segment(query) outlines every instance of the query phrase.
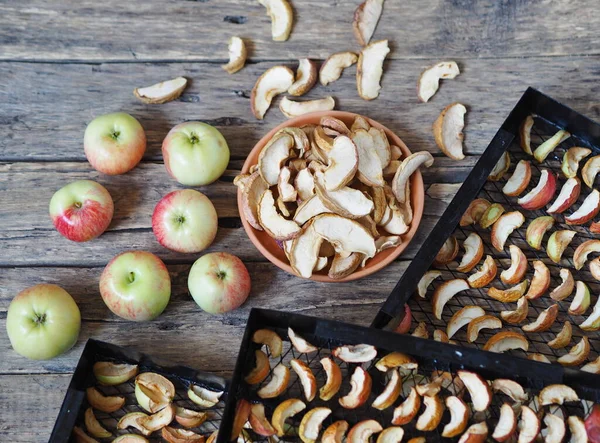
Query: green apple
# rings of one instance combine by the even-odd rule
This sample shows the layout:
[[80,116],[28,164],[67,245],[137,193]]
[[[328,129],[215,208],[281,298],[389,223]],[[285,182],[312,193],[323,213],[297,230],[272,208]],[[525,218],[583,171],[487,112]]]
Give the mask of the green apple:
[[81,318],[79,308],[69,293],[57,285],[49,284],[39,284],[24,290],[17,295],[9,305],[6,324],[8,336],[14,351],[30,359],[41,360],[51,359],[69,350],[76,342],[80,332]]
[[146,137],[143,127],[135,118],[128,114],[120,112],[99,116],[89,123],[84,133],[84,149],[87,159],[95,169],[109,175],[115,175],[122,174],[134,168],[143,157],[146,147]]
[[111,260],[105,268],[101,276],[99,286],[101,295],[108,308],[115,314],[125,319],[136,321],[142,321],[151,320],[159,316],[165,309],[170,299],[171,291],[171,282],[167,268],[159,258],[150,252],[142,251],[129,251],[118,255]]
[[166,169],[170,175],[180,183],[187,186],[202,186],[212,183],[222,175],[228,165],[230,154],[226,140],[216,128],[201,122],[187,122],[178,125],[171,129],[164,140],[162,146],[162,152]]
[[201,257],[193,264],[188,277],[188,288],[195,301],[204,311],[214,314],[218,314],[230,311],[237,308],[243,304],[249,295],[251,287],[251,279],[246,267],[240,259],[234,255],[222,252],[208,253]]

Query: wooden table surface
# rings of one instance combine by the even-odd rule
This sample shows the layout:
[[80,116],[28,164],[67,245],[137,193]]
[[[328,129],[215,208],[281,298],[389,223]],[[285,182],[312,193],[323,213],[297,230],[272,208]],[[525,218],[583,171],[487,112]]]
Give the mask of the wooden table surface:
[[[249,92],[260,74],[277,63],[295,68],[297,58],[308,57],[321,60],[337,50],[359,50],[350,25],[358,0],[294,0],[295,22],[289,42],[272,42],[266,10],[255,0],[76,0],[58,2],[2,0],[0,10],[0,442],[40,442],[48,439],[72,372],[87,338],[92,337],[139,349],[183,364],[230,375],[250,307],[282,309],[363,324],[369,323],[472,166],[525,89],[532,85],[592,118],[599,118],[600,42],[600,10],[593,0],[554,1],[550,0],[438,0],[388,1],[374,38],[389,38],[392,50],[385,66],[381,96],[370,103],[357,97],[354,66],[329,87],[316,86],[307,97],[335,96],[338,109],[366,114],[393,129],[413,151],[428,150],[437,158],[434,166],[423,173],[426,186],[425,212],[419,232],[400,260],[369,278],[346,284],[319,284],[288,275],[264,260],[241,229],[232,181],[248,152],[261,135],[285,119],[275,105],[261,122],[250,113]],[[231,150],[231,162],[224,176],[216,183],[198,189],[210,197],[219,213],[219,233],[210,251],[231,251],[243,259],[251,273],[253,288],[249,300],[242,308],[221,317],[204,314],[188,295],[186,280],[189,266],[198,256],[173,253],[159,246],[149,226],[153,207],[164,194],[180,187],[165,171],[160,154],[161,141],[172,126],[187,120],[201,120],[216,126],[225,135]],[[23,288],[44,282],[59,284],[72,294],[81,309],[83,324],[77,346],[65,355],[46,362],[28,361],[12,351],[4,328],[9,301]],[[153,251],[167,263],[173,282],[173,294],[166,312],[155,321],[136,325],[111,315],[98,294],[98,279],[104,265],[116,254],[129,248]],[[82,142],[85,125],[96,116],[115,111],[129,112],[140,120],[146,131],[149,145],[143,161],[132,172],[112,178],[94,171],[85,159]],[[76,179],[94,179],[105,185],[115,199],[115,216],[107,233],[86,245],[69,242],[54,229],[48,215],[48,203],[56,189]],[[456,162],[441,156],[434,143],[430,126],[442,108],[453,101],[463,102],[469,110],[465,132],[466,159]],[[427,105],[416,102],[415,83],[422,68],[442,59],[456,59],[463,74],[445,84]],[[181,75],[191,79],[191,84],[177,101],[162,105],[144,105],[133,97],[133,88]],[[235,34],[245,39],[251,52],[248,65],[236,75],[228,75],[219,67],[227,58],[227,39]]]

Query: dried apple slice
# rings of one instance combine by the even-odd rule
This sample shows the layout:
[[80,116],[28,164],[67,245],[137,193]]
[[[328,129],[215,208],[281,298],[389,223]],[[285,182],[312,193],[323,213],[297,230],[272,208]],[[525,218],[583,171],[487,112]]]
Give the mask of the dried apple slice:
[[560,285],[553,289],[549,296],[553,299],[557,301],[561,301],[570,296],[575,287],[575,282],[573,277],[569,269],[565,268],[561,268],[559,274],[562,281]]
[[594,156],[587,160],[581,172],[582,176],[584,182],[588,187],[593,188],[594,183],[596,176],[600,170],[600,156]]
[[381,432],[378,436],[376,443],[396,443],[401,442],[404,436],[404,430],[400,427],[388,427]]
[[492,437],[495,440],[499,442],[503,442],[509,439],[513,435],[516,430],[517,426],[517,420],[515,412],[513,408],[508,403],[504,403],[500,409],[500,417],[493,432]]
[[500,312],[501,318],[508,323],[513,324],[518,324],[522,322],[527,318],[528,312],[528,301],[526,297],[520,297],[517,301],[517,306],[516,310],[512,311],[506,310]]
[[573,261],[576,269],[578,270],[582,269],[586,262],[589,254],[595,252],[600,252],[600,240],[587,240],[579,245],[576,249],[573,256]]
[[423,437],[414,437],[416,438],[412,438],[406,443],[426,443],[426,439]]
[[84,418],[85,425],[87,430],[92,436],[100,438],[106,438],[111,437],[112,434],[102,426],[95,416],[92,408],[90,407],[85,411]]
[[298,196],[301,201],[304,202],[308,200],[315,195],[314,182],[314,177],[312,173],[309,169],[303,169],[298,172],[294,180],[294,186],[298,193]]
[[416,170],[422,166],[429,167],[433,165],[434,160],[431,154],[426,151],[421,151],[412,154],[403,160],[394,177],[392,183],[392,190],[397,201],[401,204],[407,203],[407,194],[406,189],[409,179]]
[[571,435],[570,442],[575,443],[588,443],[588,438],[585,425],[583,419],[577,416],[569,416],[567,421]]
[[376,421],[372,419],[368,419],[359,422],[352,427],[349,432],[346,441],[348,443],[368,443],[372,435],[379,432],[383,430],[382,426]]
[[392,424],[397,425],[404,425],[410,423],[414,418],[417,414],[421,405],[421,399],[414,387],[411,387],[409,395],[406,398],[399,406],[395,408],[393,415]]
[[529,289],[524,296],[530,300],[535,299],[540,297],[546,292],[549,287],[550,281],[550,272],[547,266],[543,262],[539,260],[535,260],[533,263],[533,267],[535,271]]
[[367,131],[360,129],[352,133],[352,140],[356,146],[358,155],[358,176],[359,180],[368,186],[382,187],[385,184],[383,179],[381,162],[375,150],[375,147],[373,139]]
[[318,262],[318,256],[323,240],[321,236],[314,230],[313,224],[313,220],[309,220],[302,228],[302,232],[292,242],[288,255],[289,260],[293,270],[300,276],[306,278],[310,278]]
[[[445,380],[445,377],[438,377],[434,379],[432,376],[433,381],[427,383],[421,384],[417,384],[415,387],[419,395],[423,397],[428,396],[433,396],[437,395],[440,391]],[[425,377],[424,380],[428,380]]]
[[124,434],[114,439],[111,443],[147,443],[150,441],[149,440],[142,436],[135,434]]
[[362,363],[369,362],[377,356],[377,351],[374,346],[365,344],[359,344],[357,345],[348,345],[337,347],[332,351],[333,355],[343,361],[349,363]]
[[352,52],[340,52],[330,55],[323,63],[319,72],[319,81],[324,86],[339,79],[344,69],[350,67],[358,61],[358,55]]
[[454,396],[450,396],[445,399],[446,408],[450,411],[450,420],[444,427],[442,433],[442,437],[449,438],[455,437],[462,433],[466,427],[469,416],[469,411],[465,402],[458,397]]
[[576,315],[581,315],[585,313],[588,308],[590,304],[590,291],[588,287],[585,283],[581,281],[576,281],[576,292],[571,304],[568,310],[569,314]]
[[545,355],[538,353],[532,353],[527,356],[528,359],[534,361],[539,362],[546,363],[550,364],[551,362]]
[[534,119],[532,115],[528,115],[523,121],[520,126],[519,130],[520,140],[520,145],[524,152],[530,155],[533,155],[530,144],[531,132],[534,123]]
[[504,251],[504,246],[506,241],[512,232],[523,224],[525,220],[523,214],[518,211],[514,211],[502,215],[492,227],[491,236],[492,245],[500,252]]
[[494,392],[501,392],[508,396],[516,402],[523,402],[527,401],[529,397],[520,384],[512,380],[508,379],[495,379],[492,383],[491,387]]
[[289,362],[292,369],[297,375],[303,388],[303,392],[307,401],[310,402],[313,400],[316,395],[316,379],[312,371],[308,365],[302,361],[297,359],[293,359]]
[[374,147],[378,157],[381,163],[382,168],[386,168],[389,164],[391,160],[391,150],[389,142],[386,133],[381,129],[375,127],[371,127],[368,131],[372,138],[374,143]]
[[93,371],[94,375],[100,384],[105,385],[117,385],[125,382],[138,374],[138,366],[130,364],[119,364],[111,362],[96,362],[93,366]]
[[348,137],[344,136],[339,136],[335,138],[332,149],[328,154],[328,166],[323,175],[325,186],[328,191],[335,191],[345,186],[353,179],[358,167],[358,157],[357,148],[353,141]]
[[556,175],[547,169],[543,169],[538,182],[534,189],[533,189],[523,197],[518,199],[517,203],[527,210],[536,210],[540,209],[549,203],[554,196],[556,189]]
[[219,430],[215,431],[206,439],[206,443],[213,443],[215,442],[218,435],[218,431]]
[[463,279],[454,279],[445,282],[435,289],[432,299],[432,304],[434,316],[439,320],[441,320],[443,311],[445,304],[459,292],[470,289],[468,282]]
[[460,222],[460,226],[467,226],[479,222],[482,216],[491,204],[487,199],[479,198],[472,201],[467,209],[461,218]]
[[77,426],[74,426],[72,432],[71,436],[74,438],[75,443],[100,443],[95,439],[87,435],[84,430]]
[[237,180],[239,176],[234,180],[234,184],[240,188],[242,192],[242,204],[240,209],[243,213],[246,220],[253,228],[262,231],[263,229],[259,222],[258,215],[258,202],[263,193],[268,189],[268,185],[257,171],[251,174],[242,180]]
[[328,277],[334,280],[343,278],[349,275],[357,269],[361,263],[365,262],[368,258],[363,254],[353,252],[349,256],[345,256],[342,254],[336,254],[333,259],[328,273]]
[[574,213],[570,215],[565,217],[566,223],[574,225],[578,225],[585,224],[597,215],[600,210],[600,192],[594,189],[585,199],[581,205]]
[[293,329],[290,326],[288,329],[288,336],[295,350],[300,353],[309,353],[316,352],[318,349],[303,338],[295,333]]
[[432,270],[426,272],[420,280],[418,284],[418,293],[420,297],[425,298],[427,290],[432,281],[441,276],[441,271]]
[[143,418],[148,417],[148,415],[142,412],[131,412],[126,414],[118,421],[117,425],[117,429],[122,430],[127,429],[129,426],[136,429],[146,436],[151,434],[152,432],[142,426],[139,421]]
[[491,403],[492,395],[489,385],[483,378],[474,372],[463,370],[458,370],[457,375],[464,384],[470,394],[473,407],[475,411],[485,411]]
[[593,278],[599,281],[600,281],[600,257],[597,257],[589,262],[589,270]]
[[498,329],[502,327],[502,321],[496,317],[489,315],[485,315],[474,319],[469,322],[467,330],[467,338],[468,342],[472,343],[476,341],[478,337],[479,333],[482,329]]
[[575,235],[576,235],[576,231],[566,230],[562,230],[553,232],[549,238],[546,247],[546,251],[549,258],[555,263],[559,263],[565,250],[572,240]]
[[541,332],[546,331],[551,328],[551,327],[555,321],[558,314],[558,305],[554,304],[544,310],[540,313],[535,321],[521,327],[525,332]]
[[488,180],[493,181],[497,181],[501,180],[509,169],[511,164],[511,158],[507,150],[500,158],[488,177]]
[[332,413],[331,409],[324,407],[315,407],[306,413],[303,417],[300,424],[298,433],[301,439],[305,443],[314,443],[319,439],[319,435],[323,421]]
[[277,433],[277,436],[282,437],[286,435],[285,429],[285,421],[297,414],[306,408],[306,404],[298,399],[292,398],[284,401],[277,406],[274,411],[271,422]]
[[477,306],[465,306],[455,313],[450,320],[447,325],[447,330],[446,330],[448,338],[451,339],[459,329],[468,324],[474,319],[485,315],[485,311],[481,307]]
[[282,241],[294,239],[299,236],[302,231],[302,229],[295,221],[286,219],[277,212],[273,195],[270,189],[267,189],[262,195],[258,203],[258,217],[260,224],[263,228],[272,238]]
[[597,374],[600,374],[600,356],[593,361],[588,363],[581,367],[581,371]]
[[372,100],[378,97],[381,89],[380,81],[383,73],[383,63],[387,55],[390,51],[388,44],[388,40],[380,40],[369,44],[362,49],[359,55],[357,66],[357,87],[359,96],[366,100]]
[[261,350],[255,350],[255,366],[251,370],[245,377],[244,379],[248,384],[252,385],[260,383],[267,377],[270,371],[269,357]]
[[292,135],[285,133],[280,133],[273,137],[261,151],[258,160],[258,171],[265,182],[270,186],[277,185],[280,173],[283,162],[289,158],[292,154],[292,149],[295,143]]
[[422,399],[425,406],[425,409],[418,419],[417,418],[416,428],[421,431],[431,431],[435,430],[441,421],[442,416],[444,409],[444,402],[436,395],[434,396],[426,396]]
[[345,420],[340,420],[331,424],[324,432],[321,439],[321,443],[342,443],[349,426]]
[[559,363],[565,366],[577,366],[581,364],[588,358],[590,351],[590,346],[588,337],[583,336],[581,340],[574,346],[569,350],[568,354],[566,354],[557,359]]
[[294,215],[294,221],[300,225],[304,225],[307,221],[316,216],[325,213],[330,213],[331,211],[325,206],[320,197],[314,195],[302,203],[297,209]]
[[545,234],[554,224],[554,218],[550,216],[542,216],[534,219],[529,225],[526,232],[526,240],[529,245],[533,248],[537,250],[541,249],[542,240]]
[[351,389],[349,393],[339,399],[339,402],[341,406],[347,409],[354,409],[359,407],[367,401],[371,392],[372,382],[371,376],[362,367],[357,366],[352,374],[350,382],[351,386]]
[[548,213],[561,213],[568,209],[579,198],[581,187],[581,181],[576,177],[570,178],[564,183],[558,196],[547,210]]
[[262,436],[270,437],[276,434],[276,431],[271,424],[267,419],[265,415],[265,409],[263,403],[256,403],[251,405],[250,414],[248,419],[251,427],[253,431]]
[[550,413],[546,413],[543,420],[544,424],[548,427],[541,433],[546,433],[545,443],[559,443],[563,442],[566,432],[566,428],[565,424],[564,419],[555,415]]
[[[210,389],[203,387],[199,385],[192,384],[189,388],[187,393],[190,400],[191,400],[198,405],[206,408],[210,408],[217,404],[225,391],[214,391]],[[267,373],[270,368],[267,360]]]
[[433,132],[435,141],[437,145],[444,154],[450,158],[456,160],[460,160],[464,159],[463,146],[464,133],[462,132],[464,127],[464,117],[467,111],[464,105],[457,103],[452,103],[445,108],[433,124]]
[[541,164],[553,150],[560,144],[570,137],[570,133],[564,130],[560,130],[550,138],[538,146],[533,153],[534,158]]
[[484,212],[481,217],[479,223],[482,228],[486,229],[491,226],[503,215],[505,211],[504,207],[501,204],[495,203],[489,206]]
[[580,324],[579,323],[579,328],[585,331],[596,331],[600,329],[600,298],[598,298],[592,312],[586,320]]
[[[257,119],[262,120],[266,112],[269,108],[274,97],[279,94],[286,92],[294,82],[294,73],[288,68],[284,66],[276,66],[269,69],[262,74],[257,81],[254,86],[251,93],[251,108],[253,113]],[[267,0],[277,2],[286,0]]]
[[280,395],[287,389],[289,381],[290,375],[289,369],[283,364],[278,364],[272,371],[272,376],[271,380],[257,391],[257,395],[261,398],[265,399],[278,397]]
[[342,250],[348,252],[357,252],[363,254],[369,258],[374,256],[376,252],[376,246],[373,238],[365,228],[354,220],[350,220],[335,214],[322,214],[314,218],[313,226],[316,232],[327,241],[336,247],[337,250]]
[[177,77],[177,78],[157,83],[147,87],[137,88],[134,91],[134,95],[143,102],[147,104],[162,104],[177,99],[183,92],[187,85],[187,79],[183,77]]
[[568,178],[573,178],[577,176],[577,172],[579,168],[579,162],[591,154],[592,151],[590,149],[581,147],[573,147],[568,149],[565,153],[563,157],[563,161],[561,167],[563,174]]
[[259,0],[260,4],[266,7],[267,11],[267,15],[271,18],[272,24],[271,31],[273,41],[284,41],[288,40],[292,28],[293,18],[293,11],[287,0]]
[[521,422],[519,426],[519,432],[517,442],[520,443],[529,443],[533,442],[538,435],[541,429],[541,425],[540,420],[536,413],[529,407],[523,405],[521,408],[521,414],[520,418]]
[[494,287],[490,287],[487,292],[488,296],[496,300],[500,301],[504,303],[510,303],[518,301],[521,297],[526,291],[528,286],[529,280],[525,280],[514,287],[504,290],[502,290]]
[[480,422],[470,426],[461,437],[458,443],[485,443],[488,433],[488,428],[486,422]]
[[511,258],[511,264],[509,268],[503,271],[500,275],[502,282],[506,284],[515,284],[521,281],[527,271],[528,264],[526,256],[518,246],[514,245],[510,245],[509,250]]
[[363,217],[369,214],[373,211],[374,205],[372,201],[364,194],[360,190],[345,186],[335,191],[331,191],[326,189],[324,173],[317,171],[315,174],[315,190],[322,203],[332,212],[346,218],[355,219]]
[[156,373],[146,372],[137,376],[135,382],[135,394],[138,404],[147,411],[153,413],[158,411],[170,403],[174,397],[175,393],[174,385],[166,378]]
[[205,443],[205,437],[201,435],[189,430],[173,428],[166,425],[161,431],[161,437],[169,443]]
[[234,74],[243,68],[245,64],[247,56],[247,50],[244,41],[240,37],[234,36],[229,39],[228,46],[229,63],[221,66],[224,70],[230,74]]
[[277,186],[278,188],[279,197],[282,202],[295,202],[297,199],[297,192],[292,184],[290,184],[291,178],[291,170],[286,166],[281,168]]
[[392,369],[399,368],[406,371],[416,369],[418,368],[418,364],[414,358],[406,354],[398,352],[392,352],[381,358],[374,366],[380,371],[385,372]]
[[163,428],[169,424],[174,420],[175,416],[175,408],[171,403],[158,412],[148,416],[140,418],[138,422],[141,426],[150,431],[153,432]]
[[296,74],[294,83],[288,88],[288,93],[293,96],[301,96],[308,92],[313,87],[317,80],[318,75],[317,70],[317,63],[314,61],[307,58],[299,59],[299,65]]
[[562,384],[553,384],[545,387],[540,391],[538,398],[541,406],[556,404],[561,405],[567,402],[574,402],[579,400],[577,393],[570,387],[566,385]]
[[415,337],[426,339],[429,339],[429,334],[426,323],[422,321],[417,324],[411,335]]
[[450,236],[444,243],[442,247],[436,256],[433,263],[436,266],[440,266],[445,265],[451,262],[457,256],[459,248],[459,244],[454,236]]
[[243,438],[243,429],[245,425],[249,418],[251,410],[251,405],[248,401],[244,399],[239,399],[236,405],[235,413],[231,429],[230,440],[237,440],[241,433]]
[[548,342],[548,346],[554,349],[558,349],[562,348],[566,346],[570,343],[572,335],[572,327],[570,322],[566,321],[563,326],[561,330],[554,339]]
[[453,61],[444,61],[429,67],[421,73],[417,85],[417,94],[420,101],[425,103],[436,93],[439,88],[440,79],[454,79],[460,72],[458,65]]
[[384,0],[366,0],[358,6],[354,13],[353,26],[354,35],[361,46],[365,46],[369,44],[371,38],[374,33],[382,12]]
[[281,100],[279,107],[281,111],[286,117],[291,118],[313,112],[334,110],[335,106],[335,99],[330,96],[324,97],[326,98],[301,101],[294,101],[286,97]]
[[387,372],[392,374],[390,376],[386,386],[381,394],[373,401],[372,406],[373,407],[379,410],[384,410],[393,405],[400,395],[402,391],[402,379],[397,369],[393,369]]
[[521,194],[527,187],[530,181],[531,177],[531,169],[530,162],[526,160],[520,160],[517,165],[513,173],[504,186],[502,190],[505,195],[510,196],[517,196]]
[[334,397],[341,387],[342,379],[341,369],[338,364],[329,357],[324,357],[320,362],[326,374],[326,383],[320,388],[319,393],[321,400],[327,401]]
[[523,335],[513,331],[502,331],[491,337],[486,343],[483,349],[487,351],[501,353],[508,350],[519,349],[526,351],[528,350],[528,341]]
[[121,396],[105,396],[99,391],[94,387],[90,387],[86,389],[86,395],[88,402],[93,408],[103,412],[109,413],[114,412],[118,410],[124,406],[125,402],[125,398]]
[[475,273],[469,276],[467,280],[469,284],[472,288],[480,288],[485,286],[491,282],[496,277],[497,271],[497,266],[493,258],[489,254],[485,260],[483,264],[481,269]]
[[483,256],[484,249],[481,237],[477,233],[472,233],[463,241],[463,247],[465,252],[459,265],[457,271],[466,273],[471,271],[479,262]]
[[268,347],[270,355],[275,358],[280,356],[283,348],[283,343],[281,339],[277,333],[269,329],[260,329],[255,331],[252,337],[253,342],[258,344],[265,345]]
[[185,408],[181,407],[175,407],[175,420],[181,425],[187,428],[194,428],[199,426],[203,423],[208,419],[208,414],[205,412],[200,412]]

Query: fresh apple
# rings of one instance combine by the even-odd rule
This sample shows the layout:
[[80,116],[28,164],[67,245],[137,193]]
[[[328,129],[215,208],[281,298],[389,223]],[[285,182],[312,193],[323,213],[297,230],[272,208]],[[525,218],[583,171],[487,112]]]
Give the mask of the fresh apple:
[[112,219],[114,211],[113,201],[109,193],[102,185],[90,180],[79,180],[71,183],[56,191],[50,202],[49,209],[50,215],[54,225],[60,234],[71,241],[84,242],[100,236],[108,227]]
[[109,175],[115,175],[122,174],[134,168],[143,157],[146,147],[146,137],[143,127],[135,118],[128,114],[120,112],[99,116],[89,123],[85,131],[84,140],[84,149],[87,159],[95,169]]
[[230,154],[226,140],[216,128],[201,122],[187,122],[178,125],[171,129],[164,140],[162,146],[162,150],[165,166],[169,174],[181,184],[189,186],[202,186],[212,183],[222,175],[228,165]]
[[600,405],[595,404],[592,410],[591,414],[586,418],[585,423],[585,429],[587,433],[590,442],[600,442]]
[[247,269],[239,258],[231,254],[223,252],[208,253],[201,257],[193,264],[188,277],[188,288],[195,301],[204,311],[214,314],[224,313],[237,308],[243,304],[249,295],[251,287],[251,280]]
[[115,314],[125,319],[136,321],[152,320],[161,314],[169,302],[171,291],[171,280],[166,267],[162,261],[152,253],[144,251],[127,251],[116,256],[107,265],[101,275],[99,286],[101,295],[108,308]]
[[208,247],[213,241],[216,235],[218,218],[215,208],[209,199],[203,194],[194,190],[186,189],[172,192],[163,197],[155,207],[152,218],[152,229],[159,243],[166,248],[183,253],[197,253]]
[[39,284],[22,291],[11,302],[8,309],[6,321],[6,326],[9,339],[14,350],[21,355],[34,360],[44,360],[53,358],[69,350],[76,342],[79,334],[81,321],[79,308],[69,293],[57,285],[49,284]]

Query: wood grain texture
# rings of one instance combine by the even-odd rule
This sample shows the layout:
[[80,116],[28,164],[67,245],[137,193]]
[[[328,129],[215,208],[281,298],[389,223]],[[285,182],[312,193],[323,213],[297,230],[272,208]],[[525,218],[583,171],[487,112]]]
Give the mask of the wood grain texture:
[[[9,0],[0,4],[0,54],[2,59],[33,60],[203,60],[224,62],[227,56],[226,42],[231,35],[238,35],[250,41],[251,58],[256,60],[291,59],[302,57],[324,58],[336,50],[356,50],[358,45],[352,33],[353,12],[360,2],[356,0],[298,0],[291,2],[294,9],[294,26],[289,42],[272,42],[270,32],[270,21],[261,5],[256,0],[212,0],[192,1],[172,0],[161,2],[108,0],[100,2],[91,0],[62,2],[28,1],[25,7],[19,0]],[[555,1],[499,0],[495,1],[427,0],[404,2],[388,0],[373,39],[389,38],[393,45],[392,58],[533,56],[544,55],[597,54],[600,40],[596,31],[600,13],[594,0]],[[313,30],[327,29],[326,35]]]

